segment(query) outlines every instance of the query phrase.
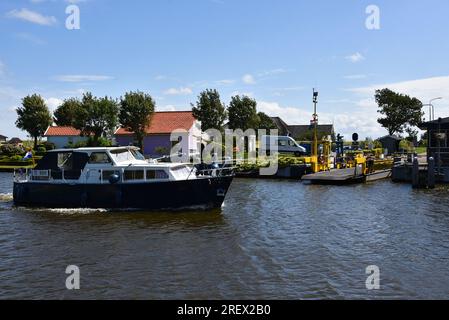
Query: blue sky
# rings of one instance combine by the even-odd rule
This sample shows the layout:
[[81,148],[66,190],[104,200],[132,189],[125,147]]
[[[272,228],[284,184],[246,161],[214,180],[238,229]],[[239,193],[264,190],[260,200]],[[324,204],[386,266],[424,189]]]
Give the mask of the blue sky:
[[[225,103],[235,94],[246,94],[256,98],[260,110],[274,116],[281,116],[288,124],[308,124],[312,114],[311,93],[314,87],[320,91],[319,111],[322,123],[334,122],[337,130],[348,137],[355,131],[362,136],[378,137],[387,133],[378,125],[373,95],[376,88],[388,87],[427,101],[435,97],[445,98],[435,103],[438,116],[449,116],[449,2],[445,0],[412,1],[408,0],[333,1],[325,0],[305,1],[293,0],[4,0],[0,1],[0,135],[27,137],[15,127],[15,110],[22,97],[36,92],[42,95],[53,109],[65,98],[91,91],[96,95],[118,97],[128,90],[144,90],[155,98],[159,110],[187,110],[204,88],[218,88]],[[69,30],[65,27],[66,7],[75,3],[80,9],[81,30]],[[368,30],[365,26],[367,6],[373,4],[380,8],[380,30]]]

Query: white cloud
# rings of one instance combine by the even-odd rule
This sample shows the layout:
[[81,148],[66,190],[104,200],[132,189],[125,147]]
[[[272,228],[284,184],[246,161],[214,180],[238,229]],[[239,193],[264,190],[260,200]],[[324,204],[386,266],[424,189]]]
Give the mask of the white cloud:
[[[443,76],[441,77],[436,77],[413,80],[400,82],[379,84],[370,86],[350,89],[346,90],[356,94],[360,97],[360,101],[356,104],[361,107],[371,108],[376,111],[377,106],[374,100],[374,95],[376,90],[387,88],[399,93],[406,94],[412,97],[416,97],[426,104],[432,99],[438,97],[443,97],[443,100],[435,102],[435,117],[449,117],[449,76]],[[422,109],[426,112],[426,108]]]
[[440,77],[435,77],[392,83],[378,84],[360,88],[348,89],[348,91],[364,95],[369,95],[374,96],[376,90],[386,88],[415,97],[424,101],[424,102],[436,97],[444,96],[449,98],[449,76],[444,76]]
[[52,98],[45,99],[45,102],[48,107],[52,112],[57,109],[60,105],[62,105],[63,102],[64,101],[58,98],[50,97]]
[[65,0],[65,2],[73,4],[76,4],[88,1],[86,0]]
[[277,102],[258,101],[257,106],[258,110],[265,113],[270,116],[275,117],[280,117],[289,124],[293,125],[294,124],[307,124],[311,117],[312,112],[308,112],[302,109],[295,107],[283,107]]
[[242,77],[242,81],[246,84],[247,84],[251,85],[256,83],[254,76],[250,74],[247,74]]
[[[364,110],[351,112],[342,110],[334,113],[319,112],[319,120],[321,124],[334,124],[336,132],[343,134],[345,136],[350,137],[355,132],[359,133],[361,137],[365,137],[369,136],[374,137],[384,136],[385,132],[377,122],[377,117],[369,112],[364,112]],[[288,125],[309,125],[312,118],[312,111],[296,107],[281,106],[280,104],[276,102],[258,101],[258,110],[265,113],[270,116],[275,117],[279,117],[285,121]]]
[[164,80],[168,79],[168,77],[164,75],[159,75],[154,78],[154,79],[158,81]]
[[443,97],[442,101],[434,103],[440,105],[439,109],[441,110],[440,116],[444,117],[449,116],[449,76],[444,76],[440,77],[435,77],[392,83],[386,83],[357,88],[349,89],[348,90],[368,99],[369,98],[373,98],[376,90],[388,88],[396,92],[408,95],[420,99],[424,104],[428,103],[431,99],[438,97]]
[[345,57],[348,60],[354,63],[355,63],[365,60],[365,58],[361,53],[357,52],[353,54]]
[[157,111],[176,111],[179,109],[174,105],[165,105],[163,106],[159,106],[157,107]]
[[[62,0],[67,3],[74,4],[80,3],[88,1],[89,0]],[[40,4],[38,3],[50,2],[54,2],[58,0],[30,0],[31,3]]]
[[83,82],[102,81],[111,80],[114,78],[113,77],[101,75],[61,75],[55,77],[55,80],[62,82]]
[[252,98],[254,98],[254,93],[252,92],[247,92],[233,91],[230,95],[230,97],[237,96],[246,96]]
[[164,92],[165,95],[189,95],[193,93],[192,89],[187,87],[181,87],[179,88],[171,88],[165,91]]
[[361,74],[357,74],[353,75],[349,75],[342,77],[345,79],[349,80],[353,80],[366,79],[367,77],[367,75]]
[[372,108],[376,109],[378,107],[376,103],[374,98],[365,98],[367,99],[362,99],[357,102],[356,105],[363,108]]
[[8,17],[22,20],[41,25],[47,26],[51,26],[56,24],[57,23],[57,19],[53,16],[45,16],[37,12],[24,8],[20,10],[15,9],[7,13]]

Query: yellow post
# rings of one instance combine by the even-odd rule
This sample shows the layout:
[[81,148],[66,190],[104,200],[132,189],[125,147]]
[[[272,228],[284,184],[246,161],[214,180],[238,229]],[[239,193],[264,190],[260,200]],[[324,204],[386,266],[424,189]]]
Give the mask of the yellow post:
[[313,124],[314,128],[313,129],[313,134],[312,155],[312,171],[315,173],[319,171],[318,147],[318,136],[317,132],[318,128],[317,129],[318,123],[317,106],[318,92],[316,92],[314,88],[313,91],[313,101],[314,105]]

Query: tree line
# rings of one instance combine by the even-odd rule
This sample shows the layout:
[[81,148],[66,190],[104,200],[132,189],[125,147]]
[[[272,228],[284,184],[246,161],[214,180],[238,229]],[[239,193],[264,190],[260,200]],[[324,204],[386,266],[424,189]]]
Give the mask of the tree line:
[[37,148],[38,140],[53,123],[59,126],[70,126],[80,130],[82,136],[90,137],[90,146],[98,146],[101,138],[112,135],[114,130],[120,125],[127,130],[134,133],[140,145],[142,145],[145,128],[149,125],[156,106],[155,102],[150,95],[139,91],[127,93],[119,99],[115,99],[108,97],[96,97],[89,92],[84,94],[81,99],[73,98],[66,99],[55,111],[52,115],[43,98],[37,94],[33,94],[22,99],[22,106],[17,109],[18,118],[16,122],[17,127],[27,132],[34,140],[34,148]]
[[[110,97],[96,97],[91,92],[84,93],[81,98],[67,98],[52,114],[41,96],[37,94],[30,95],[22,99],[22,106],[16,109],[18,117],[16,123],[18,128],[27,132],[34,140],[34,148],[37,148],[39,138],[43,136],[48,127],[54,123],[59,126],[69,126],[80,130],[82,136],[89,137],[91,146],[98,146],[101,139],[112,135],[114,130],[119,126],[133,133],[138,144],[142,149],[146,130],[150,124],[152,115],[156,109],[156,102],[150,95],[139,91],[127,93],[118,99],[114,99]],[[208,89],[201,92],[195,105],[192,104],[193,115],[202,123],[202,130],[215,129],[222,129],[227,119],[229,129],[241,129],[246,130],[250,128],[261,129],[274,129],[275,125],[269,116],[261,112],[257,112],[257,101],[246,96],[233,96],[228,108],[221,100],[218,91],[213,89]]]
[[[117,99],[109,97],[96,97],[90,92],[83,94],[82,98],[68,98],[52,114],[41,96],[37,94],[30,95],[22,99],[22,106],[16,110],[18,117],[15,126],[25,131],[34,139],[34,147],[37,148],[38,140],[53,123],[59,126],[70,126],[80,130],[82,135],[90,137],[92,146],[98,146],[100,139],[112,135],[114,130],[119,126],[134,134],[138,144],[142,149],[146,128],[150,125],[151,117],[156,108],[156,103],[150,95],[140,91],[132,92],[132,91]],[[229,129],[263,129],[268,130],[277,128],[269,116],[262,112],[258,112],[256,100],[244,95],[232,96],[228,107],[222,102],[218,91],[214,89],[208,89],[200,93],[196,104],[191,104],[193,114],[202,124],[202,130],[215,129],[222,130],[226,121]],[[375,97],[380,112],[384,117],[378,119],[378,123],[388,130],[390,135],[408,133],[410,137],[417,136],[417,131],[413,129],[420,123],[424,114],[422,110],[423,104],[418,99],[394,92],[388,89],[376,90]]]

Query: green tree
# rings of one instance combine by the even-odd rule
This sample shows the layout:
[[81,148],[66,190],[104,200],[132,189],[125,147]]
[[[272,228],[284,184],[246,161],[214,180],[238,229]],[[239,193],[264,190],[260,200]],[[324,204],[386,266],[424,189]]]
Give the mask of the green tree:
[[232,96],[230,104],[228,108],[229,128],[234,130],[239,129],[245,131],[249,129],[257,129],[259,125],[260,120],[257,113],[257,102],[253,99],[246,96]]
[[151,117],[155,110],[155,102],[150,95],[140,92],[130,92],[125,94],[124,98],[121,98],[121,106],[119,116],[119,121],[122,127],[131,132],[133,132],[136,138],[139,143],[139,147],[143,150],[143,141],[145,136],[146,128],[150,125]]
[[277,129],[277,128],[273,120],[266,114],[262,112],[260,112],[258,113],[259,123],[258,128],[266,130]]
[[98,146],[100,138],[112,134],[118,123],[118,114],[119,110],[117,101],[107,97],[101,98],[94,97],[90,92],[83,95],[81,107],[75,118],[74,125],[75,128],[81,130],[83,136],[92,136],[92,146]]
[[226,106],[220,101],[220,96],[217,90],[213,89],[208,89],[200,93],[195,107],[192,103],[192,111],[195,118],[202,122],[202,130],[205,131],[209,129],[213,129],[222,130],[223,124],[227,117]]
[[65,99],[62,105],[57,108],[54,113],[54,119],[55,123],[59,126],[73,126],[77,115],[80,111],[82,107],[82,102],[75,98]]
[[18,117],[16,122],[16,126],[20,129],[28,132],[30,136],[34,139],[34,149],[37,150],[38,138],[44,134],[47,129],[52,123],[52,117],[50,112],[48,108],[45,103],[44,99],[40,95],[35,94],[23,98],[22,103],[22,107],[20,107],[16,110]]
[[382,118],[378,118],[378,123],[388,130],[390,135],[399,134],[403,133],[407,128],[417,126],[421,121],[424,114],[422,110],[423,105],[421,101],[415,98],[412,98],[406,95],[400,94],[388,89],[381,90],[377,90],[375,96],[376,104],[377,102],[379,108],[378,112],[386,117]]

